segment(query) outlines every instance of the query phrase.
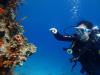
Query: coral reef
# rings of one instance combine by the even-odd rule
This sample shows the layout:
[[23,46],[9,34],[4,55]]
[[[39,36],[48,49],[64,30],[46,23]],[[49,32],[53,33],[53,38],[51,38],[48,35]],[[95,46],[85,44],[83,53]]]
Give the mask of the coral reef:
[[18,65],[22,66],[24,61],[28,60],[27,59],[27,57],[36,52],[36,48],[35,45],[28,43],[26,39],[23,34],[24,29],[23,28],[16,20],[16,8],[17,6],[20,2],[20,0],[0,0],[0,75],[13,75],[13,71],[16,66],[17,65]]

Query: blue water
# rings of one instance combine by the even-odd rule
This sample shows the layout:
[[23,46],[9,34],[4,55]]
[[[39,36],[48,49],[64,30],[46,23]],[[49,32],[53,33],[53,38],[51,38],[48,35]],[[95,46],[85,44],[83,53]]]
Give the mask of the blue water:
[[[37,47],[37,52],[28,58],[28,59],[24,64],[22,67],[17,66],[16,71],[18,73],[20,73],[20,75],[83,75],[80,73],[80,69],[81,67],[79,63],[78,64],[74,69],[73,72],[70,71],[72,66],[72,63],[69,62],[69,58],[72,56],[67,54],[62,50],[63,47],[67,47],[71,44],[67,42],[65,42],[57,41],[50,32],[49,29],[52,27],[56,27],[62,34],[66,34],[64,32],[64,30],[66,27],[75,25],[78,21],[83,20],[88,20],[92,22],[96,25],[100,25],[100,0],[25,0],[24,4],[17,8],[17,19],[20,19],[26,16],[28,18],[21,22],[21,23],[24,27],[25,32],[24,33],[25,37],[27,37],[28,41],[36,45]],[[69,29],[68,31],[65,31],[70,34],[74,32],[73,29]]]

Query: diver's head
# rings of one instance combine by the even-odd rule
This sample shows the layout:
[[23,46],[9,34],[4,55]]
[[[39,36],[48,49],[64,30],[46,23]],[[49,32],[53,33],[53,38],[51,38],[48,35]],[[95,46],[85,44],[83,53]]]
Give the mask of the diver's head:
[[89,35],[91,32],[91,28],[92,30],[93,24],[91,22],[87,21],[81,21],[78,23],[77,24],[76,28],[75,26],[76,32],[76,33],[78,36],[80,40],[84,41],[88,41],[89,39]]
[[77,27],[81,27],[82,26],[88,29],[92,29],[93,25],[90,21],[88,21],[82,20],[84,21],[79,21],[81,22],[77,23]]

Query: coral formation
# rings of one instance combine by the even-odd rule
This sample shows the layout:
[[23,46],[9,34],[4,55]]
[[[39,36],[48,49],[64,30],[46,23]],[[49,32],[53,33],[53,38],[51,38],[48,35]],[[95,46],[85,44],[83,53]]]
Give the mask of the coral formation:
[[0,75],[13,75],[13,69],[17,66],[15,65],[20,65],[22,66],[24,61],[26,61],[28,56],[36,52],[36,48],[35,45],[28,43],[26,39],[23,34],[24,29],[23,28],[16,20],[16,8],[18,4],[19,2],[20,4],[20,0],[0,0]]

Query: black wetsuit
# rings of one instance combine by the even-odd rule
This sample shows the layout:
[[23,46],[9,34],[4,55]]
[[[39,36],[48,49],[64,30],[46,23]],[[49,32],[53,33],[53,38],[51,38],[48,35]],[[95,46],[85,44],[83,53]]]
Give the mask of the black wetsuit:
[[81,72],[87,72],[88,74],[89,75],[100,75],[100,56],[98,52],[100,49],[100,45],[99,47],[100,43],[96,41],[95,40],[93,34],[90,34],[90,38],[87,42],[83,42],[80,40],[78,38],[76,34],[69,36],[71,35],[64,36],[62,35],[58,32],[59,33],[55,34],[54,35],[57,40],[64,41],[68,41],[73,43],[73,47],[72,45],[73,54],[72,52],[73,57],[76,57],[74,58],[78,57],[78,58],[77,62],[78,61],[81,63],[82,67]]

